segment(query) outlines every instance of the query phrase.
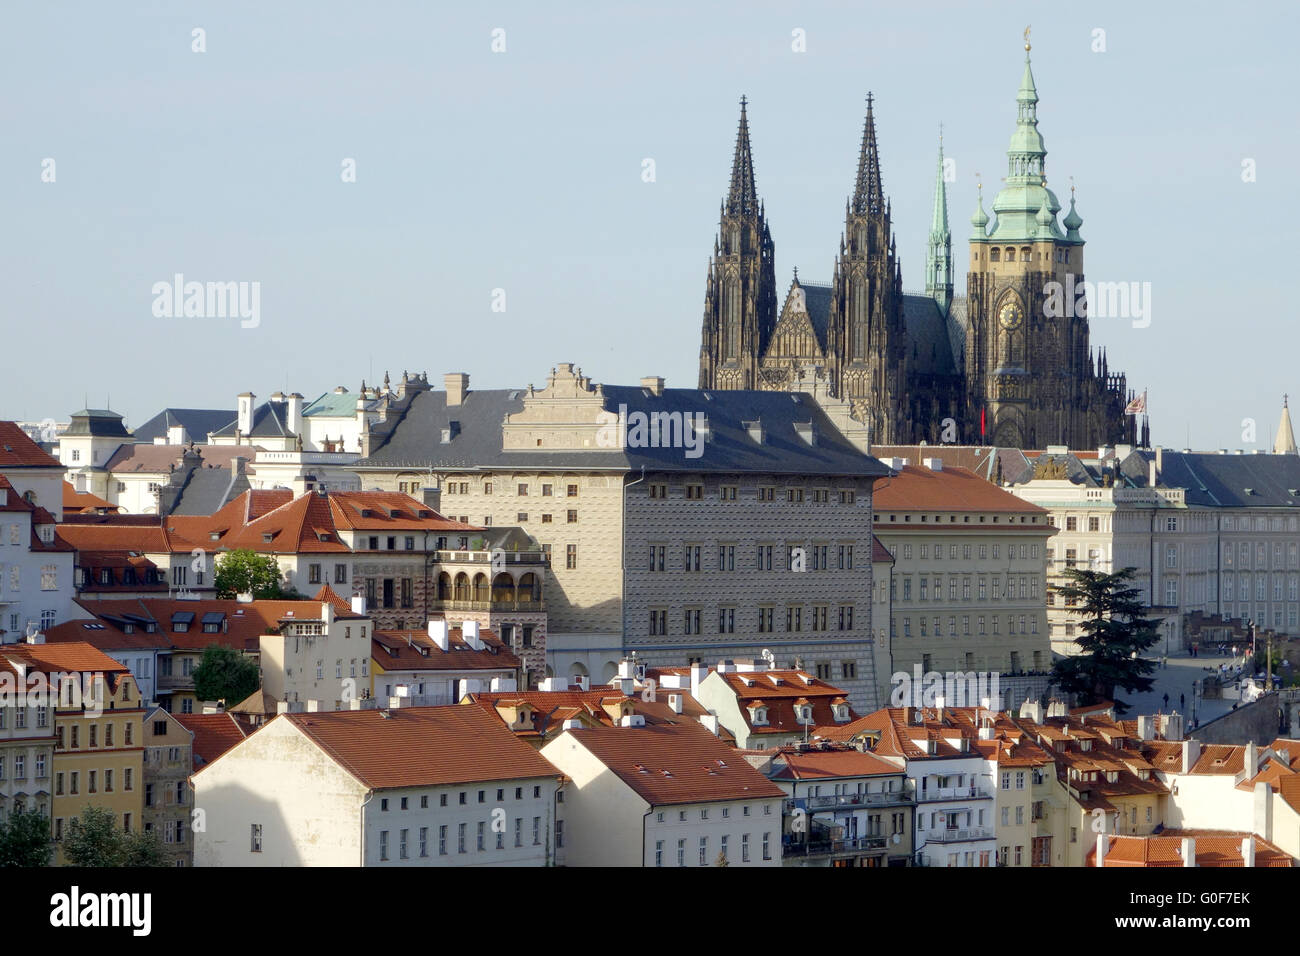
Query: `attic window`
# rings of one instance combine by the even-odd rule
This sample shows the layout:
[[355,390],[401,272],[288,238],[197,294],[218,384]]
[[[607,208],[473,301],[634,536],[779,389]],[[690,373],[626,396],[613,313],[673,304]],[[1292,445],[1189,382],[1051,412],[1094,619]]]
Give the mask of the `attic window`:
[[262,537],[264,543],[271,543],[274,537],[274,533],[269,532],[267,533],[263,533]]
[[332,536],[327,532],[318,532],[318,540],[322,542],[326,542],[330,541]]
[[220,532],[212,531],[209,536],[211,541],[218,541],[220,538]]
[[360,513],[361,517],[366,518],[370,518],[373,514],[372,509],[368,508],[361,508]]
[[430,510],[426,509],[422,509],[417,512],[418,518],[430,518],[434,517],[434,513]]
[[401,514],[400,510],[396,508],[391,508],[393,509],[389,509],[389,518],[399,518]]
[[667,769],[662,769],[660,772],[664,777],[671,778],[673,775],[671,771]]

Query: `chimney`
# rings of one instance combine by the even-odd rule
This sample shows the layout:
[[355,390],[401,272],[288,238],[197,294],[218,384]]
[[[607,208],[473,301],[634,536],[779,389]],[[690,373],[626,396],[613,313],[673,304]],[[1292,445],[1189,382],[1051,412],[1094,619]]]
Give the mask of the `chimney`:
[[700,723],[715,736],[719,734],[719,721],[717,716],[713,714],[706,714],[699,718]]
[[301,435],[303,422],[303,406],[304,398],[300,393],[294,392],[287,396],[287,403],[286,426],[288,431],[296,435]]
[[170,425],[167,430],[167,434],[166,443],[172,445],[181,445],[185,443],[185,429],[180,425]]
[[664,378],[657,376],[647,376],[640,379],[641,387],[648,390],[655,396],[662,396],[664,388]]
[[242,456],[236,456],[231,459],[231,467],[232,477],[245,476],[248,459]]
[[1097,833],[1096,840],[1096,866],[1100,868],[1104,867],[1104,861],[1107,851],[1109,843],[1109,834],[1105,832],[1103,827],[1103,832]]
[[1185,837],[1181,839],[1181,854],[1183,862],[1183,867],[1196,867],[1196,840],[1192,837]]
[[328,602],[321,602],[321,608],[322,620],[325,626],[333,625],[335,619],[334,614],[334,606]]
[[943,460],[939,458],[927,458],[923,460],[924,466],[931,471],[938,472],[942,471],[943,467]]
[[708,675],[708,670],[707,666],[700,662],[692,663],[690,668],[691,694],[698,699],[700,684]]
[[580,690],[585,692],[590,690],[590,677],[586,675],[574,675],[573,682]]
[[449,650],[448,626],[446,620],[430,620],[427,625],[429,636],[441,650],[445,652]]
[[1242,841],[1242,850],[1243,866],[1251,868],[1256,867],[1256,847],[1255,836],[1252,834],[1245,837]]
[[624,696],[632,697],[635,693],[635,682],[633,678],[629,677],[619,677],[613,682]]
[[255,396],[252,392],[247,392],[237,396],[237,428],[241,435],[247,436],[252,429],[253,417],[253,407]]
[[316,713],[320,711],[320,701],[317,699],[309,699],[306,703],[306,712],[311,713]]
[[446,402],[448,407],[461,406],[469,386],[469,375],[465,373],[446,373],[444,377],[444,383],[447,395]]
[[476,621],[462,621],[462,637],[468,646],[475,650],[483,650],[484,645],[479,636],[479,623]]
[[1152,718],[1150,715],[1140,715],[1137,719],[1138,738],[1143,741],[1149,741],[1153,739]]
[[1258,762],[1258,757],[1257,746],[1254,741],[1250,741],[1245,745],[1244,763],[1245,779],[1249,780],[1255,776]]
[[672,693],[668,698],[670,707],[675,714],[682,714],[684,709],[683,696],[681,693]]
[[351,607],[352,613],[359,615],[366,615],[366,599],[364,595],[354,595],[351,599]]
[[1200,745],[1199,741],[1193,739],[1183,740],[1182,753],[1183,760],[1181,772],[1185,774],[1190,773],[1192,768],[1198,759],[1200,754]]
[[1271,786],[1267,783],[1262,781],[1255,784],[1253,791],[1253,824],[1251,829],[1265,839],[1270,841],[1273,837],[1272,817],[1273,803]]

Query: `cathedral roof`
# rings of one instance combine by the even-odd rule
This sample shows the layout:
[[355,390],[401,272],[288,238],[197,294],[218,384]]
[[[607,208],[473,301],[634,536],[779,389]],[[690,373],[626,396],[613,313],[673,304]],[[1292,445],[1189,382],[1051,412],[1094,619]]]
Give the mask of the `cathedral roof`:
[[956,360],[947,320],[935,299],[927,295],[913,294],[903,294],[903,315],[908,337],[908,345],[915,373],[920,375],[957,376],[961,374],[961,369]]

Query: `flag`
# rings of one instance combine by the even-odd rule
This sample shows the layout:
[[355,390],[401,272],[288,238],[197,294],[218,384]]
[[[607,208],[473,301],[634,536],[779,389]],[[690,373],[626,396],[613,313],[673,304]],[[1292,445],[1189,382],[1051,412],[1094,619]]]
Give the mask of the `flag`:
[[986,435],[986,430],[985,409],[981,407],[980,435],[982,439]]
[[1147,394],[1145,389],[1141,396],[1135,398],[1125,407],[1125,415],[1133,415],[1145,413],[1147,410]]

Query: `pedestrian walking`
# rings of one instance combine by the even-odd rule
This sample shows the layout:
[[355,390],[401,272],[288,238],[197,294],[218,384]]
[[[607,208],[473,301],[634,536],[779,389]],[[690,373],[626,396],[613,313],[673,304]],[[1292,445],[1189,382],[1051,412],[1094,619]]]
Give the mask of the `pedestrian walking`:
[[1169,701],[1169,696],[1167,692],[1163,696],[1163,701],[1165,709],[1169,708],[1168,707]]

